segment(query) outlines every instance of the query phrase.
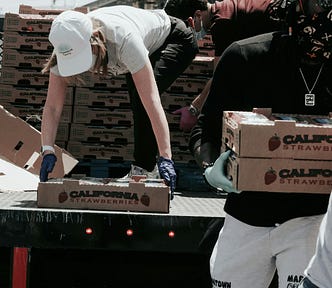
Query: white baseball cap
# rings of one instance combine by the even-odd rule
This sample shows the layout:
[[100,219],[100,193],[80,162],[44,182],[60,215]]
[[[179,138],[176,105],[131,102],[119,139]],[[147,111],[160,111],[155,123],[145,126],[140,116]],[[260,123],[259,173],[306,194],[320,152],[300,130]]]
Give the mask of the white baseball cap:
[[58,69],[61,76],[70,76],[82,73],[90,69],[93,59],[90,41],[93,31],[93,27],[91,19],[85,14],[80,12],[70,10],[63,12],[56,17],[52,24],[49,36],[49,40],[52,44],[57,58]]

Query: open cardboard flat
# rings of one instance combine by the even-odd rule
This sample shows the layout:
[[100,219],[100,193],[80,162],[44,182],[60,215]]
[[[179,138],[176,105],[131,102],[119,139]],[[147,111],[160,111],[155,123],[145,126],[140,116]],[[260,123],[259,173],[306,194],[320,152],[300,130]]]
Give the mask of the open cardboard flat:
[[[18,166],[35,175],[39,175],[40,166],[42,161],[42,157],[40,153],[41,141],[41,133],[36,129],[18,117],[10,113],[1,106],[0,107],[0,121],[1,125],[0,134],[0,156],[1,158]],[[72,155],[63,149],[55,145],[55,153],[57,157],[57,162],[52,173],[48,176],[51,178],[58,178],[67,175],[75,166],[79,162]]]

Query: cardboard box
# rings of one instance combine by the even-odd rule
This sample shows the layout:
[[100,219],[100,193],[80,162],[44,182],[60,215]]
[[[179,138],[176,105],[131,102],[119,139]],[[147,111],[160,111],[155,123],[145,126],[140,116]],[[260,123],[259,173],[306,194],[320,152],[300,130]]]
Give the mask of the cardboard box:
[[238,157],[269,158],[281,158],[302,159],[325,160],[332,160],[332,120],[331,116],[321,116],[277,114],[272,114],[270,109],[262,110],[263,114],[253,112],[231,111],[225,111],[223,119],[223,137],[222,141],[236,153]]
[[[2,158],[34,174],[39,175],[39,172],[42,159],[40,154],[41,140],[40,132],[24,121],[5,110],[1,105],[0,107],[0,120],[1,124],[0,135],[0,154]],[[57,146],[55,148],[57,158],[57,162],[53,171],[49,176],[51,178],[57,178],[62,177],[70,172],[74,168],[78,161],[74,158],[69,153]]]
[[241,191],[254,191],[277,192],[315,193],[331,193],[332,181],[332,161],[321,161],[307,160],[285,159],[251,158],[242,158],[230,157],[227,167],[228,174],[235,188]]
[[166,111],[165,112],[165,113],[170,129],[174,130],[179,129],[179,127],[181,116],[178,114],[174,114],[170,112]]
[[106,142],[122,144],[133,143],[134,141],[133,137],[134,133],[133,131],[133,127],[129,127],[115,126],[114,127],[77,124],[75,123],[71,125],[70,140],[80,142],[95,142],[99,143],[102,142]]
[[35,33],[18,32],[12,31],[5,31],[3,35],[3,48],[6,49],[8,48],[35,51],[42,51],[51,55],[53,48],[52,44],[48,41],[48,35],[45,34]]
[[20,31],[22,32],[49,33],[52,23],[56,16],[55,15],[23,14],[6,13],[4,21],[4,31]]
[[194,93],[200,93],[204,88],[209,79],[210,78],[202,77],[190,77],[180,76],[174,81],[167,91],[170,92]]
[[[66,143],[68,142],[69,138],[70,129],[70,125],[71,124],[67,123],[60,122],[58,126],[57,133],[56,137],[55,142],[58,146],[63,148],[66,147]],[[30,116],[23,120],[33,127],[39,131],[41,131],[41,119],[40,117],[36,117]]]
[[118,161],[133,161],[134,145],[132,144],[123,145],[119,144],[107,144],[109,145],[98,143],[93,143],[83,142],[69,141],[67,147],[68,151],[76,157],[80,159],[104,159]]
[[73,119],[73,123],[89,124],[108,125],[120,125],[129,126],[133,124],[133,119],[132,110],[128,109],[119,109],[97,108],[92,108],[85,106],[74,106]]
[[[0,100],[2,103],[5,102],[20,104],[33,105],[44,105],[46,100],[47,94],[47,88],[43,87],[39,88],[33,87],[19,87],[7,84],[0,84]],[[73,105],[73,87],[67,87],[67,93],[65,99],[65,105]]]
[[97,106],[112,107],[130,108],[130,100],[129,96],[128,91],[119,91],[113,92],[108,89],[106,90],[101,90],[77,87],[75,93],[75,105]]
[[[35,118],[40,119],[42,118],[43,108],[43,106],[39,105],[24,105],[7,103],[3,103],[3,106],[11,113],[27,121],[31,118]],[[72,119],[72,106],[64,105],[63,108],[61,117],[60,121],[63,123],[70,123]]]
[[88,71],[81,74],[80,75],[81,82],[76,85],[82,87],[98,88],[102,88],[121,89],[125,89],[126,91],[127,85],[126,80],[124,75],[116,76],[111,75],[111,74],[107,75],[97,74]]
[[14,49],[5,48],[2,53],[2,65],[5,67],[11,67],[32,68],[36,68],[41,70],[44,66],[46,64],[47,60],[50,56],[48,52],[46,53],[30,51],[21,51]]
[[170,133],[170,138],[172,146],[177,146],[188,147],[190,138],[190,134],[189,132],[185,132],[178,130],[171,130]]
[[194,158],[188,149],[183,149],[183,147],[172,146],[172,159],[173,159],[175,163],[180,163],[187,164],[191,163],[192,164],[196,164],[196,162]]
[[162,212],[169,213],[170,192],[169,188],[161,181],[156,181],[140,180],[139,182],[131,181],[121,183],[111,179],[100,179],[94,178],[92,179],[66,180],[55,182],[42,182],[38,184],[37,201],[38,207],[59,208],[89,209],[104,210],[137,211],[144,212]]
[[[61,13],[66,10],[60,9],[45,9],[33,8],[32,6],[26,5],[21,4],[19,7],[19,14],[30,14],[49,15],[57,15]],[[88,7],[77,7],[73,9],[72,10],[84,13],[87,13],[88,11]]]
[[48,87],[49,79],[49,74],[47,73],[43,74],[43,73],[33,69],[25,69],[9,67],[2,67],[1,76],[0,80],[4,84],[8,84],[21,86],[28,87],[26,86]]
[[187,94],[174,93],[164,92],[161,96],[162,107],[163,105],[164,109],[166,109],[174,111],[174,110],[179,109],[186,106],[190,106],[194,98],[194,96],[190,96]]
[[204,47],[200,47],[197,55],[207,57],[214,57],[215,55],[215,49],[211,47],[206,47],[205,45]]
[[183,73],[186,74],[195,74],[200,75],[205,74],[212,75],[214,70],[214,57],[204,56],[197,55],[192,62],[186,69]]
[[197,41],[198,43],[198,47],[201,48],[212,48],[210,49],[214,48],[214,44],[213,42],[212,35],[210,34],[206,34],[203,39],[201,39]]

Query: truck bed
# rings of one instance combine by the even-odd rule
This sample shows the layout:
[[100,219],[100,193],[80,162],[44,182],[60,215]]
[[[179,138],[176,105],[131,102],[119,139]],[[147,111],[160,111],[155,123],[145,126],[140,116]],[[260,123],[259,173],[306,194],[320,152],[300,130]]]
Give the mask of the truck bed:
[[205,252],[211,248],[211,237],[215,237],[223,223],[224,214],[223,210],[225,195],[218,194],[214,191],[205,191],[199,192],[181,191],[175,192],[174,199],[170,202],[170,213],[150,213],[119,211],[84,210],[68,209],[46,209],[37,207],[37,191],[4,191],[0,190],[0,226],[1,232],[0,241],[6,246],[53,248],[106,249],[147,251],[186,252]]

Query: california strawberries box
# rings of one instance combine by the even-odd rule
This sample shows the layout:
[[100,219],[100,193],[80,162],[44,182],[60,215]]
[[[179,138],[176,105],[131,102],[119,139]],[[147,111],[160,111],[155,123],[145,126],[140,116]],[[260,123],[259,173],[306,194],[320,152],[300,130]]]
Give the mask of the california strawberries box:
[[6,13],[4,21],[4,30],[8,31],[33,32],[38,33],[42,32],[45,33],[50,31],[51,26],[52,22],[56,16],[54,15],[30,15],[20,14]]
[[256,112],[232,111],[225,111],[223,119],[223,137],[222,141],[236,153],[240,157],[258,157],[304,159],[327,160],[332,160],[332,115],[313,116],[301,115],[273,114],[271,109],[255,109]]
[[314,193],[331,193],[332,187],[332,161],[299,160],[293,159],[250,158],[239,158],[232,156],[228,162],[227,169],[228,175],[232,182],[234,187],[241,191],[256,191],[279,192]]
[[71,179],[52,179],[46,182],[40,182],[38,186],[37,195],[37,201],[38,207],[59,208],[87,209],[106,210],[139,211],[144,212],[162,212],[169,213],[170,190],[161,179],[137,179],[137,182],[133,179],[128,180],[101,178],[83,178],[79,180]]

